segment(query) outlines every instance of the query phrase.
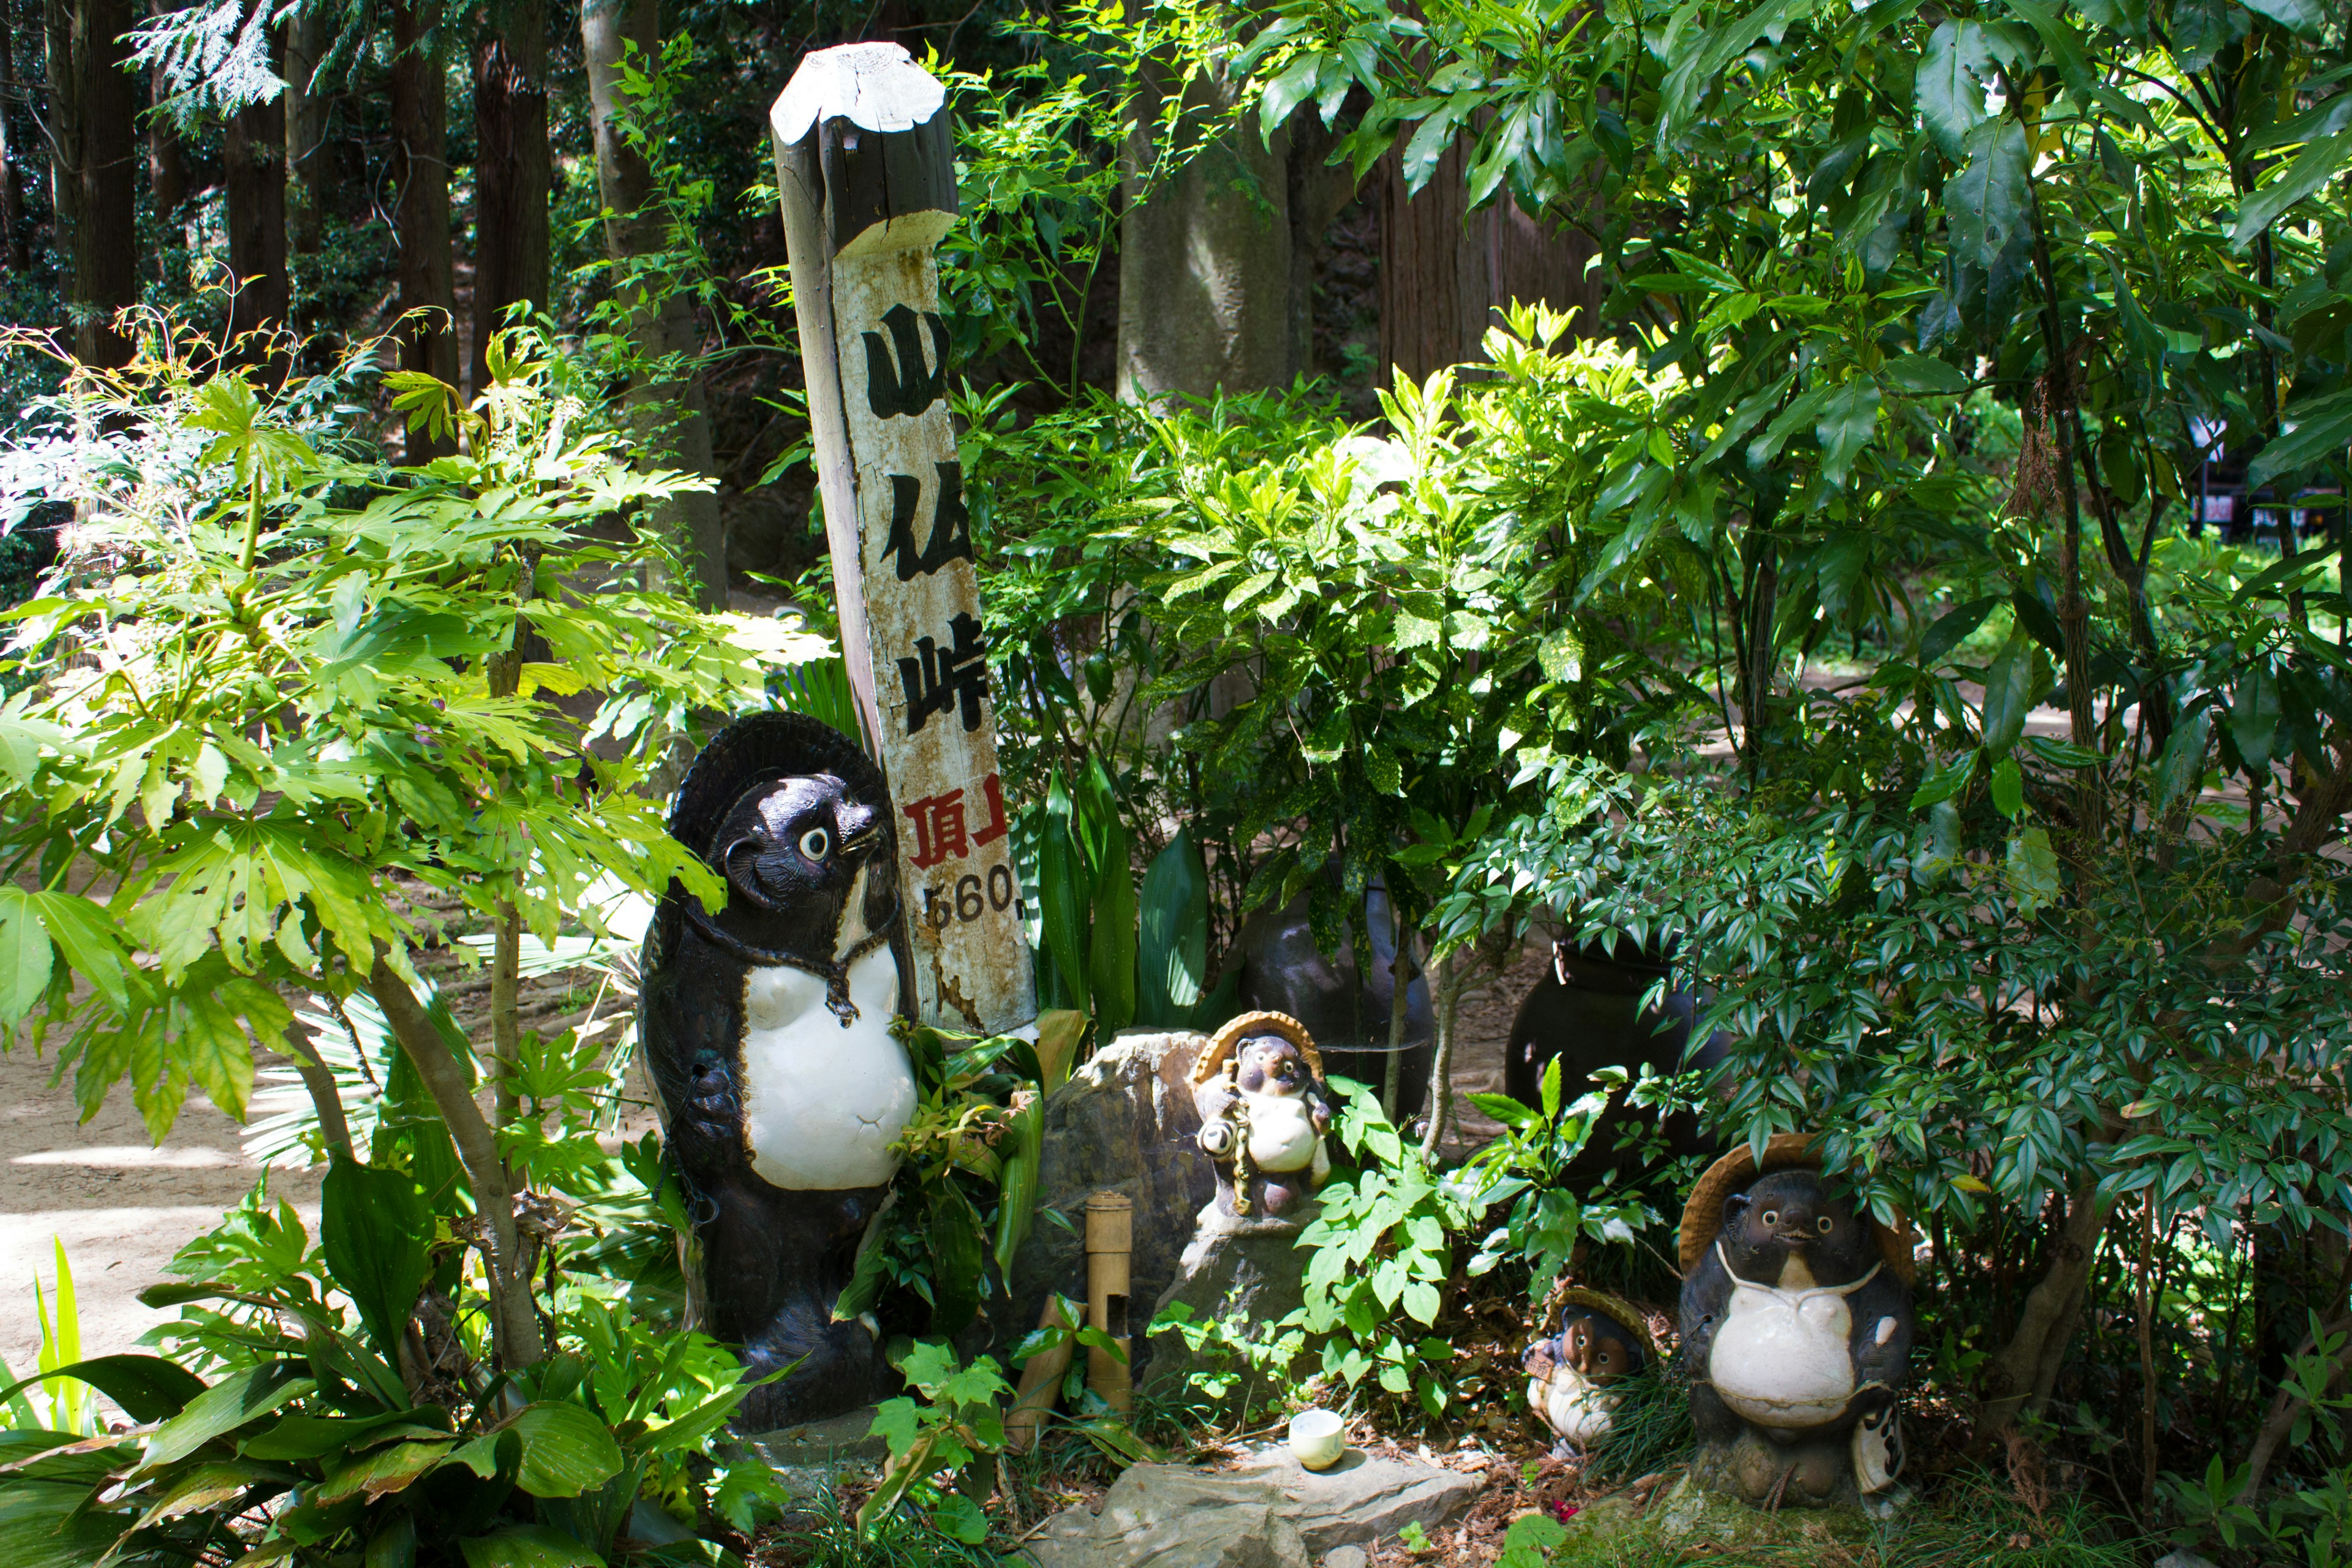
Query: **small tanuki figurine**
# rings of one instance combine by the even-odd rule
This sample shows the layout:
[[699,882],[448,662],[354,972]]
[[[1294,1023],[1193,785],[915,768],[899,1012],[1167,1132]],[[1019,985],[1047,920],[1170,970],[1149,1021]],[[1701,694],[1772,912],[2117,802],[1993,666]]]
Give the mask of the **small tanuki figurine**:
[[882,1205],[899,1160],[892,1146],[918,1103],[911,1062],[890,1025],[910,1002],[889,800],[880,770],[851,740],[812,719],[773,711],[742,718],[714,739],[686,774],[672,812],[670,832],[727,880],[727,902],[714,911],[674,883],[657,908],[646,946],[639,1023],[672,1157],[692,1205],[699,1258],[689,1268],[708,1332],[738,1346],[752,1375],[791,1367],[788,1376],[756,1389],[738,1410],[737,1425],[752,1431],[835,1415],[866,1403],[887,1373],[866,1324],[831,1318],[864,1230]]
[[1744,1145],[1709,1169],[1691,1195],[1682,1221],[1680,1329],[1699,1454],[1692,1470],[1699,1484],[1765,1508],[1851,1504],[1892,1486],[1903,1466],[1898,1413],[1914,1324],[1909,1289],[1915,1274],[1909,1229],[1861,1218],[1824,1183],[1804,1134],[1773,1137],[1759,1168]]
[[1237,1017],[1218,1030],[1192,1070],[1195,1102],[1203,1121],[1197,1142],[1218,1167],[1218,1205],[1236,1217],[1280,1217],[1302,1197],[1312,1197],[1328,1177],[1330,1166],[1326,1137],[1332,1119],[1332,1101],[1324,1081],[1319,1053],[1304,1026],[1286,1014],[1255,1011]]
[[1608,1391],[1609,1385],[1643,1370],[1655,1357],[1655,1349],[1641,1314],[1627,1303],[1606,1294],[1579,1288],[1563,1291],[1559,1332],[1531,1343],[1523,1356],[1523,1369],[1529,1376],[1528,1406],[1564,1444],[1586,1448],[1609,1434],[1622,1395]]

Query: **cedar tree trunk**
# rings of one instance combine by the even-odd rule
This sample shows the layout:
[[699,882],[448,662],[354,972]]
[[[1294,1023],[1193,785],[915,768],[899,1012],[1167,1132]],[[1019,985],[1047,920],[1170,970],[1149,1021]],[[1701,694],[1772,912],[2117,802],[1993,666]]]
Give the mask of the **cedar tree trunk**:
[[[652,172],[624,134],[617,119],[625,107],[619,68],[630,44],[641,64],[658,61],[661,52],[656,0],[586,0],[581,14],[600,193],[616,296],[627,305],[626,329],[636,355],[648,363],[695,354],[700,336],[689,302],[654,263],[667,246],[666,220],[654,201]],[[688,359],[682,367],[640,375],[631,395],[646,434],[643,450],[646,461],[715,477],[709,417],[698,373]],[[724,607],[727,591],[725,533],[715,493],[697,492],[674,496],[656,510],[656,526],[667,532],[695,583],[696,599],[706,607]]]
[[128,0],[45,0],[55,205],[59,248],[67,260],[66,300],[75,317],[75,353],[86,363],[115,367],[129,363],[134,345],[111,324],[114,312],[137,301],[137,236],[134,213],[137,82],[127,68],[131,17]]
[[331,42],[333,29],[330,19],[317,7],[306,7],[289,19],[284,28],[284,139],[289,248],[296,256],[317,255],[322,244],[322,224],[332,168],[332,156],[324,151],[328,100],[315,79],[319,62]]
[[[454,276],[450,237],[446,89],[441,65],[437,0],[392,0],[394,57],[390,85],[393,146],[388,166],[394,187],[395,228],[400,252],[396,277],[398,310],[404,315],[423,310],[426,315],[404,321],[399,332],[399,361],[402,369],[427,373],[453,385],[458,382],[457,344],[454,331]],[[454,448],[418,431],[408,434],[406,454],[411,462],[423,462]]]
[[229,315],[232,334],[283,325],[291,298],[287,275],[284,95],[264,104],[249,104],[230,117],[226,129],[224,158],[229,262],[236,288]]
[[518,0],[505,11],[503,28],[485,31],[477,45],[474,64],[477,155],[475,205],[477,226],[473,298],[473,384],[478,392],[488,385],[487,349],[509,306],[524,300],[543,308],[549,300],[549,207],[551,180],[546,75],[547,40],[544,0]]

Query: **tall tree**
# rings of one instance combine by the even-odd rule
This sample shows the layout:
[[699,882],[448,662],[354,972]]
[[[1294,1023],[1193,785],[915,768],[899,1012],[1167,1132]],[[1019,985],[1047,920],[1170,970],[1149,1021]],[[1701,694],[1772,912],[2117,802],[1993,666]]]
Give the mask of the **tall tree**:
[[[1294,276],[1287,132],[1262,141],[1254,127],[1231,123],[1169,173],[1178,155],[1165,142],[1189,143],[1202,133],[1202,123],[1228,116],[1240,88],[1220,69],[1210,69],[1187,81],[1160,80],[1142,95],[1126,149],[1128,203],[1121,222],[1117,394],[1122,397],[1197,396],[1286,384],[1299,369],[1291,296]],[[1182,94],[1184,112],[1172,128],[1161,121],[1162,104],[1173,94]]]
[[[402,313],[426,312],[401,326],[399,355],[402,369],[425,372],[453,384],[458,380],[458,356],[454,327],[454,276],[450,237],[446,89],[442,62],[439,0],[394,0],[391,13],[394,52],[390,83],[393,147],[388,167],[394,193],[394,224],[400,254],[396,274],[396,300]],[[417,462],[454,449],[423,431],[409,433],[406,456]]]
[[266,102],[248,103],[230,115],[226,130],[224,158],[229,264],[237,282],[229,318],[232,332],[249,331],[286,321],[290,295],[287,272],[286,184],[284,101],[282,93]]
[[134,142],[138,97],[125,38],[132,24],[128,0],[45,0],[54,198],[59,249],[67,259],[67,301],[74,315],[76,353],[87,363],[114,366],[129,363],[133,344],[111,324],[114,311],[136,302],[138,254],[134,205]]
[[[689,300],[659,264],[668,240],[667,218],[656,198],[653,172],[625,133],[621,68],[633,45],[639,63],[657,62],[661,53],[657,0],[586,0],[582,11],[582,35],[589,80],[596,161],[608,254],[630,341],[637,358],[651,368],[638,377],[632,396],[646,431],[649,458],[715,478],[710,424],[704,389],[690,359],[698,349],[699,332]],[[727,590],[725,533],[715,493],[675,495],[656,512],[696,581],[697,599],[707,606],[724,606]]]
[[30,268],[29,247],[24,231],[25,215],[21,175],[16,158],[10,114],[17,89],[14,45],[14,18],[7,7],[0,5],[0,251],[11,270],[25,271]]
[[1499,321],[1496,310],[1512,303],[1541,301],[1557,310],[1579,310],[1578,331],[1595,331],[1601,291],[1586,268],[1597,247],[1574,230],[1554,231],[1506,197],[1475,211],[1470,206],[1466,142],[1458,136],[1440,157],[1433,174],[1417,193],[1408,189],[1401,151],[1391,152],[1381,163],[1380,382],[1386,386],[1397,374],[1419,382],[1445,366],[1481,359],[1485,332]]
[[[178,214],[188,195],[185,152],[176,117],[164,109],[171,91],[165,72],[160,67],[150,69],[148,79],[148,108],[146,115],[147,168],[151,205],[163,236],[163,249],[167,252]],[[158,255],[159,269],[169,265],[163,255]]]
[[547,41],[545,0],[509,0],[487,16],[473,58],[476,122],[476,270],[473,293],[474,384],[487,384],[487,346],[509,306],[526,300],[543,307],[549,299],[549,208],[551,175],[546,80]]
[[332,24],[321,8],[314,5],[300,7],[284,24],[284,160],[288,184],[289,245],[294,255],[313,256],[320,247],[331,161],[323,152],[329,100],[315,79],[320,63],[332,38]]

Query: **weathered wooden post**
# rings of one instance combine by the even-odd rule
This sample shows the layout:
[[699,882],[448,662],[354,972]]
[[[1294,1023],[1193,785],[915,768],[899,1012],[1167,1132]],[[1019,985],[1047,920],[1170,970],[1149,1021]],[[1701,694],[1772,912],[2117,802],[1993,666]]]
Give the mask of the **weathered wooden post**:
[[1034,1019],[1033,978],[1000,775],[981,608],[955,439],[945,401],[949,368],[934,249],[958,215],[952,143],[943,87],[896,44],[854,44],[808,55],[772,109],[778,180],[845,663],[862,717],[885,768],[895,804],[921,1018],[952,1028],[1000,1033]]

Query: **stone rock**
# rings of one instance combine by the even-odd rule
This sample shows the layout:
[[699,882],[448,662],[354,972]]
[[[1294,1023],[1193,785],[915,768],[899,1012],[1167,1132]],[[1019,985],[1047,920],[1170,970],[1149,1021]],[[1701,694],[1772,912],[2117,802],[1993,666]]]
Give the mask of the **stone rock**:
[[[1215,1195],[1215,1169],[1193,1141],[1201,1125],[1188,1078],[1207,1037],[1189,1032],[1126,1031],[1083,1065],[1045,1102],[1036,1216],[1014,1259],[1009,1297],[991,1311],[997,1342],[1010,1346],[1036,1326],[1048,1291],[1085,1300],[1084,1210],[1087,1198],[1101,1190],[1120,1193],[1134,1202],[1130,1302],[1138,1314],[1169,1288],[1179,1273],[1180,1258],[1193,1237],[1195,1214]],[[1149,1360],[1139,1337],[1144,1320],[1135,1317],[1129,1330],[1138,1336],[1137,1371]]]
[[839,1491],[844,1479],[857,1479],[877,1471],[888,1454],[886,1440],[871,1432],[877,1410],[871,1405],[836,1416],[737,1438],[739,1446],[755,1455],[774,1472],[785,1494],[798,1503],[812,1502],[822,1491]]
[[[1297,1247],[1299,1233],[1320,1211],[1317,1202],[1303,1199],[1280,1216],[1235,1217],[1213,1200],[1200,1210],[1194,1237],[1181,1257],[1178,1276],[1154,1303],[1155,1319],[1178,1303],[1189,1308],[1195,1325],[1237,1316],[1254,1326],[1276,1322],[1302,1306],[1307,1255]],[[1181,1391],[1186,1378],[1194,1371],[1241,1370],[1209,1348],[1196,1352],[1171,1329],[1151,1336],[1149,1390],[1166,1396]]]
[[1284,1498],[1286,1515],[1295,1521],[1310,1552],[1334,1560],[1339,1552],[1393,1539],[1413,1521],[1432,1531],[1461,1516],[1475,1501],[1484,1483],[1480,1477],[1407,1457],[1381,1457],[1350,1447],[1337,1464],[1321,1472],[1305,1470],[1285,1445],[1272,1445],[1254,1451],[1222,1474],[1276,1487]]
[[1136,1465],[1123,1473],[1107,1494],[1098,1515],[1072,1508],[1053,1518],[1029,1548],[1040,1568],[1307,1568],[1310,1555],[1298,1529],[1282,1511],[1282,1494],[1271,1485],[1231,1480],[1173,1466]]
[[2210,1561],[2194,1552],[2183,1548],[2175,1550],[2156,1560],[2153,1568],[2217,1568]]
[[1137,1464],[1124,1472],[1105,1497],[1098,1515],[1073,1508],[1053,1518],[1032,1546],[1041,1568],[1302,1568],[1318,1557],[1326,1568],[1365,1568],[1365,1547],[1393,1537],[1410,1521],[1433,1530],[1465,1512],[1480,1489],[1480,1479],[1410,1458],[1379,1458],[1353,1449],[1330,1471],[1307,1472],[1282,1447],[1268,1447],[1225,1469],[1204,1470],[1171,1465]]

